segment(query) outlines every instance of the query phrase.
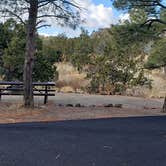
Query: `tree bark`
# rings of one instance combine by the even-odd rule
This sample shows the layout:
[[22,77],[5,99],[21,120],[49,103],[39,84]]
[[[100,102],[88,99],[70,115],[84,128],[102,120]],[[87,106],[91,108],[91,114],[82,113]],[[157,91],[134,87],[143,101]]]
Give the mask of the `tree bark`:
[[23,76],[24,88],[24,106],[27,108],[32,108],[34,107],[33,90],[33,81],[32,76],[34,60],[35,48],[36,30],[36,24],[38,8],[38,0],[30,0],[29,15],[27,26],[27,30],[26,47],[25,57],[24,66],[24,72]]
[[166,113],[166,95],[165,97],[163,107],[163,108],[162,112]]

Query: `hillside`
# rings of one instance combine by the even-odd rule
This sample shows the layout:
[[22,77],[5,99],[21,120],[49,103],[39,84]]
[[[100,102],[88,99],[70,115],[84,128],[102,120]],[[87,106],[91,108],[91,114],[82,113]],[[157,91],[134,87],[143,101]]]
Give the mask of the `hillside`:
[[[62,63],[56,63],[58,74],[59,72],[59,78],[57,82],[58,91],[63,92],[77,92],[86,93],[86,88],[89,84],[90,81],[86,79],[86,73],[79,73],[70,63],[64,62]],[[148,70],[145,75],[148,79],[152,80],[152,89],[150,89],[143,87],[138,87],[134,88],[127,93],[127,95],[136,96],[153,97],[158,97],[160,98],[165,96],[166,92],[166,77],[163,71],[164,70],[151,70],[153,71]]]
[[89,82],[86,78],[86,73],[79,73],[70,63],[64,62],[60,62],[62,63],[56,63],[57,70],[59,74],[57,83],[58,91],[65,92],[83,92],[86,87],[89,83]]
[[152,88],[149,93],[148,96],[151,97],[164,97],[166,93],[166,74],[165,74],[163,69],[159,70],[155,70],[149,71],[146,73],[147,78],[153,80],[152,83]]

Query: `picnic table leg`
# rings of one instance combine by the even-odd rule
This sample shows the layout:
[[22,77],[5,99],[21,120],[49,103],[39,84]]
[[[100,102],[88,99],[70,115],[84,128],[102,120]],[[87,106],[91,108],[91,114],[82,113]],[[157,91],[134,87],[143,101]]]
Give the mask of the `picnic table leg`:
[[165,97],[163,107],[162,109],[164,110],[162,110],[165,114],[166,112],[166,95]]
[[45,93],[44,100],[44,104],[46,104],[48,100],[48,96],[47,85],[45,87]]

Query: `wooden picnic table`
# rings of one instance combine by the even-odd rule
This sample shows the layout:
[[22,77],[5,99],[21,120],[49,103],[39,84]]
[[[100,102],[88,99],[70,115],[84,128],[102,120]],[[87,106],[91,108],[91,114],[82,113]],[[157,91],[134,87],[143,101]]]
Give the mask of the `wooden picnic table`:
[[[51,87],[55,87],[55,82],[33,82],[33,95],[36,96],[44,96],[44,104],[46,104],[48,100],[48,96],[55,96],[55,90]],[[1,96],[6,95],[23,95],[23,82],[17,82],[11,81],[13,82],[4,81],[0,81],[0,98],[1,100]]]

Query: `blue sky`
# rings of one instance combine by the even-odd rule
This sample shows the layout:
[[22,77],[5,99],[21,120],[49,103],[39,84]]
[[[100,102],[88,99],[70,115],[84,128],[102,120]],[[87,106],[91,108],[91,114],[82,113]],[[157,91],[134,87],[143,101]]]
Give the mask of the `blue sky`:
[[[88,30],[90,33],[94,30],[96,30],[100,28],[104,28],[108,27],[112,24],[115,24],[120,18],[122,19],[128,17],[128,16],[122,13],[121,13],[115,9],[114,9],[110,0],[74,0],[78,3],[86,9],[87,9],[86,11],[82,11],[81,14],[82,19],[86,19],[86,23],[85,23],[82,25],[81,26]],[[72,37],[79,36],[80,32],[80,29],[74,30],[71,29],[66,27],[64,28],[57,26],[54,22],[53,25],[51,27],[47,28],[43,28],[39,30],[39,34],[47,36],[54,36],[61,33],[65,33],[68,37]]]
[[112,7],[114,14],[114,15],[118,17],[122,12],[116,10],[112,5],[112,4],[111,0],[92,0],[96,5],[103,4],[104,4],[104,6],[108,7]]

